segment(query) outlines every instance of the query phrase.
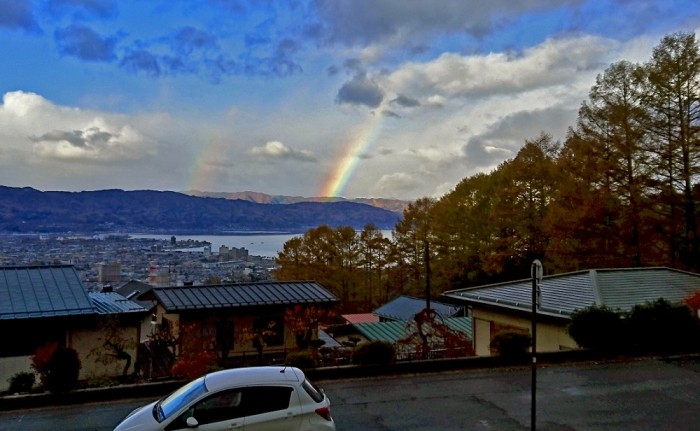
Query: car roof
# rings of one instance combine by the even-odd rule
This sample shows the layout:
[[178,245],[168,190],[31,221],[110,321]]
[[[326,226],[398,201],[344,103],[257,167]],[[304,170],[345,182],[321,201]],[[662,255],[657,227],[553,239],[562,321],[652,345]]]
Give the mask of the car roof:
[[247,385],[279,383],[298,383],[303,381],[305,377],[303,372],[299,369],[294,367],[276,366],[262,366],[258,367],[251,367],[228,369],[210,373],[205,376],[205,385],[209,391],[215,391],[234,386]]

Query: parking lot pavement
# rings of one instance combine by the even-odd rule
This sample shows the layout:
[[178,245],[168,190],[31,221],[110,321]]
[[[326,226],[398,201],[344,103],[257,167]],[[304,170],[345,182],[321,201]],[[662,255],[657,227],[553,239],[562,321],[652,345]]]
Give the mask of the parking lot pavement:
[[[486,369],[473,369],[385,376],[317,380],[331,399],[331,409],[339,431],[361,430],[366,431],[482,430],[519,431],[530,429],[530,369],[526,366]],[[677,361],[644,359],[621,362],[544,365],[538,369],[537,402],[537,429],[541,431],[684,430],[697,429],[697,416],[700,403],[700,374],[697,360]],[[118,421],[134,408],[145,403],[144,399],[111,401],[0,412],[0,431],[50,430],[111,430]]]

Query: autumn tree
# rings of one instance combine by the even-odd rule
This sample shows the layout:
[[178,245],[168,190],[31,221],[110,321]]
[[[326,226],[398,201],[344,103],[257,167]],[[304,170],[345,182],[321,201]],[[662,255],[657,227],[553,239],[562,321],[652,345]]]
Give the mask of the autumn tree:
[[364,279],[362,284],[366,287],[366,297],[369,304],[373,307],[376,293],[383,284],[385,277],[385,270],[387,263],[389,245],[388,240],[376,226],[372,224],[364,225],[363,229],[359,235],[359,262],[363,270]]
[[668,239],[671,266],[677,261],[686,268],[699,268],[697,220],[697,203],[692,190],[700,173],[700,49],[694,33],[678,33],[664,37],[659,45],[654,49],[652,58],[645,66],[647,82],[646,103],[651,120],[648,124],[653,140],[648,148],[655,164],[653,183],[659,198],[657,208],[666,220],[659,226],[664,229]]
[[430,266],[434,251],[430,249],[433,238],[433,225],[431,219],[431,211],[436,202],[432,198],[421,198],[409,204],[404,211],[402,219],[397,222],[393,233],[393,238],[395,245],[394,263],[402,275],[400,291],[422,297],[426,293],[431,293],[430,280]]
[[494,271],[504,272],[511,275],[526,276],[529,272],[530,265],[533,259],[543,259],[548,241],[543,222],[557,185],[555,162],[560,145],[553,141],[551,136],[543,132],[538,138],[526,141],[524,146],[513,159],[502,164],[496,173],[499,190],[497,200],[493,206],[490,217],[494,225],[494,240],[490,242],[490,248],[485,256],[486,264]]
[[[644,150],[646,135],[643,125],[646,121],[646,115],[641,103],[643,97],[640,67],[627,62],[620,62],[610,66],[604,73],[598,76],[586,102],[580,107],[577,128],[571,131],[558,160],[558,165],[563,173],[556,197],[546,224],[552,237],[549,251],[560,252],[560,256],[549,256],[556,262],[562,262],[564,269],[576,269],[578,260],[585,266],[640,266],[642,262],[643,219],[648,213],[649,200],[643,187],[649,182],[648,158]],[[569,252],[572,242],[575,246],[573,256]]]
[[314,306],[296,305],[285,310],[284,319],[286,325],[295,336],[296,343],[298,348],[303,350],[310,346],[313,340],[317,335],[318,328],[321,323],[328,323],[336,314],[334,310]]
[[464,179],[458,183],[454,190],[439,199],[433,209],[433,215],[435,244],[434,249],[438,259],[433,266],[437,285],[442,289],[464,287],[488,281],[489,277],[484,264],[484,257],[491,244],[494,224],[490,217],[497,193],[495,175],[480,173]]

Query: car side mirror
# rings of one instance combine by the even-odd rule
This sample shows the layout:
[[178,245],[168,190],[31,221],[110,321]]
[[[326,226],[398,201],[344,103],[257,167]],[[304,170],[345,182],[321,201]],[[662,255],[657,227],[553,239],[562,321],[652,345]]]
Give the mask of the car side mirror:
[[199,424],[196,418],[192,417],[188,417],[186,420],[186,425],[191,428],[195,428],[198,427]]

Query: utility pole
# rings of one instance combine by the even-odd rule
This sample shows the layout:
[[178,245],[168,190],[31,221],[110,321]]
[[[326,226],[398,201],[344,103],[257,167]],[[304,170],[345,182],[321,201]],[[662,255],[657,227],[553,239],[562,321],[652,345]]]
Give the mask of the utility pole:
[[537,259],[533,261],[531,269],[532,281],[532,325],[531,329],[532,335],[532,346],[531,350],[532,354],[531,371],[531,431],[536,431],[536,386],[537,380],[536,376],[537,370],[537,334],[536,330],[537,316],[537,310],[541,304],[541,291],[539,285],[542,279],[543,274],[542,263]]

